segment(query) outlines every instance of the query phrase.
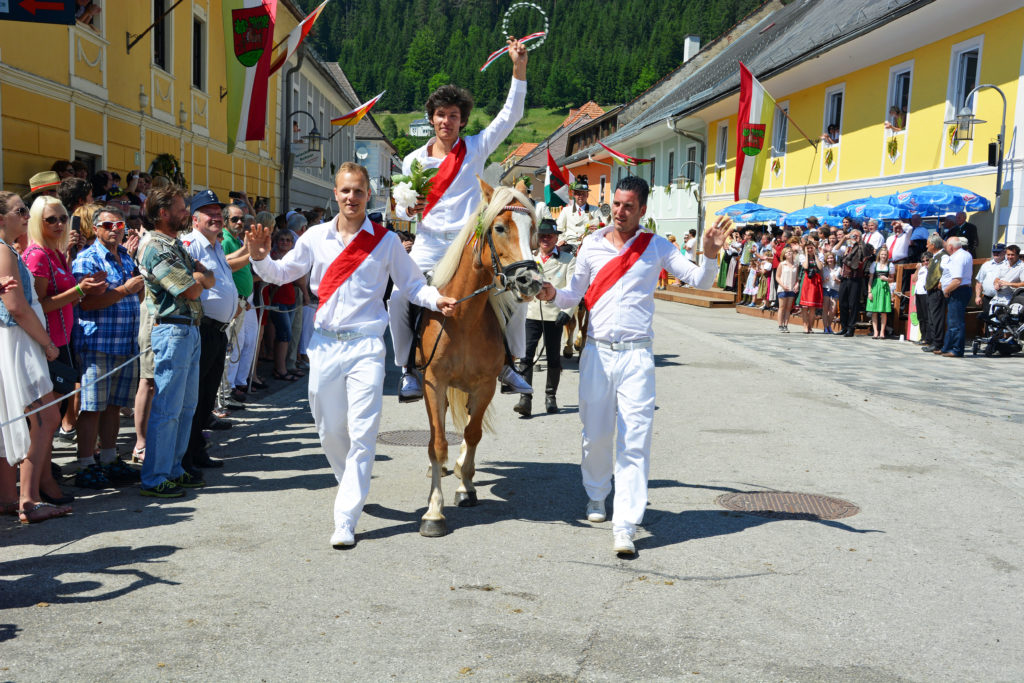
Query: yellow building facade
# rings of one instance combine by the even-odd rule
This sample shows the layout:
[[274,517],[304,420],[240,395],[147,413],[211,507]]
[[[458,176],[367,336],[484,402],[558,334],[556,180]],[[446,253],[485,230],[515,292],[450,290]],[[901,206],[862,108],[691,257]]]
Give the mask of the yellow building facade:
[[[963,187],[994,201],[997,169],[987,164],[989,143],[995,141],[1003,118],[1003,100],[995,90],[983,89],[972,98],[975,116],[987,122],[975,126],[973,142],[955,144],[948,122],[963,105],[965,95],[976,85],[993,84],[1006,96],[1006,147],[998,238],[1019,242],[1024,208],[1020,178],[1024,157],[1013,132],[1021,130],[1024,71],[1024,9],[1006,9],[1015,3],[982,2],[978,3],[935,3],[934,11],[918,10],[909,17],[916,25],[893,21],[845,46],[761,81],[780,106],[788,111],[796,126],[777,113],[769,166],[758,202],[787,212],[815,204],[830,206],[868,196],[881,196],[939,182]],[[734,94],[689,115],[706,122],[705,197],[708,215],[734,202],[738,95]],[[971,217],[982,233],[983,246],[994,240],[991,211]],[[838,124],[838,139],[833,143],[818,138]]]
[[[146,170],[159,154],[173,154],[192,190],[210,188],[225,198],[230,190],[245,190],[251,197],[268,196],[272,210],[278,208],[280,189],[279,132],[279,72],[271,78],[265,140],[239,143],[233,153],[227,154],[225,57],[222,6],[218,0],[183,0],[129,49],[127,45],[155,23],[159,3],[109,0],[91,28],[82,24],[70,26],[1,21],[0,30],[0,186],[23,193],[31,175],[50,168],[57,159],[84,159],[95,169],[118,171],[123,178],[130,169]],[[295,27],[303,14],[291,2],[278,3],[274,44],[280,41]],[[163,1],[165,10],[174,6],[173,0]]]

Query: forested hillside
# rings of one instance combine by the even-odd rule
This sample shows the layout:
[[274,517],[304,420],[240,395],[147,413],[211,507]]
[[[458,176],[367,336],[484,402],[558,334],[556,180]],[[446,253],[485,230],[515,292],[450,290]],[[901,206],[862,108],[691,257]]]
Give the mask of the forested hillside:
[[[505,56],[482,73],[478,70],[491,52],[504,45],[501,29],[502,16],[514,0],[331,0],[308,40],[325,60],[337,60],[360,95],[369,97],[386,88],[388,92],[378,108],[393,111],[420,110],[429,92],[438,85],[452,82],[471,89],[478,105],[493,114],[504,100],[511,71],[510,61]],[[548,13],[551,28],[546,42],[530,54],[528,107],[562,108],[594,100],[605,103],[627,101],[683,61],[683,36],[697,33],[705,45],[759,5],[763,0],[534,0]],[[535,10],[519,10],[513,15],[510,28],[517,37],[543,29],[543,20]],[[297,0],[308,11],[322,0]]]

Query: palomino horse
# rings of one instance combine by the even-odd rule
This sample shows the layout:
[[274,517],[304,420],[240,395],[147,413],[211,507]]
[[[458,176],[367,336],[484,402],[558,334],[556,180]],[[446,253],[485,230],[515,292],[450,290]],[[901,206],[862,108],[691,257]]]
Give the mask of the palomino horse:
[[446,410],[450,407],[455,427],[463,429],[463,442],[454,472],[461,482],[454,498],[460,507],[476,506],[477,494],[473,484],[476,448],[482,436],[486,412],[495,391],[497,378],[505,361],[503,329],[517,302],[531,298],[541,290],[542,280],[532,253],[537,237],[533,203],[519,190],[503,187],[493,188],[481,180],[484,201],[435,268],[433,283],[444,295],[462,300],[449,318],[427,311],[421,322],[416,350],[418,367],[424,367],[425,402],[432,436],[428,450],[431,469],[431,484],[428,508],[421,521],[420,534],[431,537],[443,536],[447,532],[441,483],[443,466],[447,462],[448,444],[445,433]]

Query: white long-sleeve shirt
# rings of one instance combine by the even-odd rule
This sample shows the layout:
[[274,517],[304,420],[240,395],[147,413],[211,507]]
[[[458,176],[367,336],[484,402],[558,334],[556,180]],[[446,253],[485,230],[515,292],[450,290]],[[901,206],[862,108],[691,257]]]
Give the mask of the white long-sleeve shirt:
[[[699,267],[685,257],[665,238],[655,235],[637,261],[596,303],[591,311],[588,334],[595,339],[612,342],[653,339],[654,292],[660,272],[663,268],[680,280],[700,289],[710,288],[718,272],[717,259],[707,257]],[[599,272],[606,264],[630,246],[640,232],[628,240],[620,252],[604,237],[614,226],[601,229],[584,239],[577,260],[575,271],[567,289],[556,289],[555,304],[562,309],[572,308],[580,301]]]
[[[385,332],[389,318],[382,299],[390,276],[412,302],[437,311],[436,301],[440,294],[436,288],[426,285],[423,275],[404,249],[399,238],[392,232],[388,232],[363,262],[326,301],[322,301],[314,319],[315,328],[337,333],[361,331],[367,336],[380,336]],[[256,274],[266,281],[277,284],[289,283],[310,272],[310,288],[316,294],[326,271],[346,246],[337,230],[337,217],[331,221],[311,227],[297,240],[293,249],[278,261],[267,258],[251,261]],[[359,229],[373,233],[373,227],[368,218]]]
[[[461,169],[445,193],[417,226],[415,243],[410,255],[424,272],[435,266],[456,235],[470,219],[481,198],[480,186],[477,176],[482,176],[488,158],[508,135],[523,115],[527,81],[512,78],[508,96],[502,109],[484,130],[476,135],[464,137],[466,153]],[[429,151],[437,137],[432,137],[425,145],[406,156],[403,162],[403,174],[410,175],[412,160],[419,160],[424,168],[439,168],[443,160],[430,156]],[[414,219],[403,208],[396,206],[396,215],[399,219],[410,220]]]
[[885,243],[885,248],[890,250],[890,261],[897,261],[904,260],[909,256],[910,234],[904,231],[899,237],[894,233],[889,236]]

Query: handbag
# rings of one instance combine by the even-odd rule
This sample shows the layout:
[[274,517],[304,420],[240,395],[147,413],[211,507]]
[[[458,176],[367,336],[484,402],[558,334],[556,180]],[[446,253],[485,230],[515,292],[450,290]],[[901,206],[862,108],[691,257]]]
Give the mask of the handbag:
[[[48,361],[48,368],[55,392],[62,396],[75,391],[75,385],[81,380],[81,374],[73,364],[65,363],[61,359]],[[61,306],[57,310],[62,330],[67,329]],[[51,261],[47,255],[46,259],[56,291],[56,280]],[[48,317],[44,315],[44,321],[48,335],[50,334],[49,330]]]

